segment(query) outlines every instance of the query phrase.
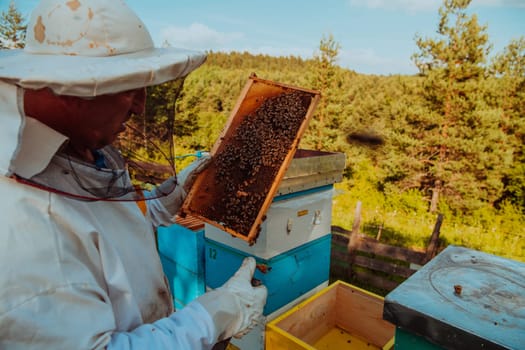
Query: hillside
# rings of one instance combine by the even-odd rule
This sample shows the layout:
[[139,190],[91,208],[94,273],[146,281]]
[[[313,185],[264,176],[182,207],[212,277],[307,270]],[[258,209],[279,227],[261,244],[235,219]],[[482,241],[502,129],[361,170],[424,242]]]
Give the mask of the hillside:
[[[519,103],[506,111],[496,97],[504,82],[501,78],[491,77],[478,82],[479,87],[468,87],[476,92],[476,101],[472,102],[473,114],[448,126],[447,134],[450,139],[443,143],[440,121],[425,95],[425,79],[418,76],[381,76],[363,75],[333,66],[332,85],[328,88],[321,86],[318,62],[294,57],[274,57],[244,53],[209,53],[206,63],[187,78],[176,102],[174,131],[178,154],[210,149],[226,121],[249,75],[255,73],[262,78],[322,91],[322,100],[311,123],[301,142],[301,148],[345,152],[347,159],[344,182],[337,185],[338,194],[335,199],[334,224],[350,228],[356,202],[362,201],[365,225],[373,236],[374,227],[382,226],[384,240],[410,246],[425,246],[438,212],[446,215],[442,230],[443,244],[458,244],[525,261],[525,203],[521,196],[523,187],[518,169],[523,169],[523,115],[523,105]],[[431,210],[439,151],[445,146],[451,150],[439,166],[445,174],[437,207]],[[164,89],[170,90],[172,85],[154,88],[150,92],[150,106],[166,105]]]

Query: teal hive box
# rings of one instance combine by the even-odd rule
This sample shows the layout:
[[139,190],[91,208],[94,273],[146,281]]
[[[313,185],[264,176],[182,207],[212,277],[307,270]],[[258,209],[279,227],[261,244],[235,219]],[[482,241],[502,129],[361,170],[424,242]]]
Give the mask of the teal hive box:
[[[257,263],[263,265],[267,268],[265,274],[257,268],[254,277],[262,282],[268,289],[268,298],[263,314],[268,315],[329,280],[331,237],[331,233],[283,253],[266,260],[255,256]],[[215,241],[205,238],[205,272],[206,286],[213,289],[221,286],[235,273],[240,266],[244,258],[250,254]]]
[[168,227],[160,227],[157,232],[158,249],[166,278],[168,279],[176,308],[179,309],[183,307],[191,301],[205,292],[205,288],[204,232],[202,222],[191,221],[191,218],[176,220],[179,222]]
[[457,246],[449,246],[385,297],[383,318],[397,326],[394,349],[421,349],[425,350],[438,349],[525,349],[525,264],[493,255]]
[[203,274],[196,273],[187,269],[161,254],[160,256],[162,265],[171,290],[174,301],[174,305],[176,309],[181,309],[191,301],[202,295],[205,291],[205,283]]

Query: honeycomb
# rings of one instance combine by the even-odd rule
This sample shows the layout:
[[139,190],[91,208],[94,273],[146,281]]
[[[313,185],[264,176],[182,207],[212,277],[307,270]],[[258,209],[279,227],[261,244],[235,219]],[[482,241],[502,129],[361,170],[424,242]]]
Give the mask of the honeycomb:
[[248,100],[257,100],[252,109],[239,107],[239,111],[246,112],[237,115],[231,122],[227,131],[220,139],[209,166],[199,177],[183,207],[186,211],[203,219],[240,238],[253,242],[260,231],[260,224],[266,217],[262,214],[270,203],[279,180],[279,175],[283,175],[286,165],[286,160],[292,158],[298,143],[300,135],[304,129],[311,113],[311,107],[317,94],[307,91],[292,89],[278,89],[265,96],[257,96]]

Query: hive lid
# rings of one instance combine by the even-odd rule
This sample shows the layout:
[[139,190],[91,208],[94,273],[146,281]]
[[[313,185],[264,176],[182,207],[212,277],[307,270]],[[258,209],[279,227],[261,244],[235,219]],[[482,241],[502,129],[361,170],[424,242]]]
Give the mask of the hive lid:
[[321,94],[317,91],[306,89],[259,78],[252,74],[241,93],[226,125],[211,151],[212,160],[209,166],[198,175],[180,211],[198,218],[252,244],[256,239],[266,212],[293,157],[303,134],[312,116]]
[[346,157],[344,153],[336,152],[330,152],[302,149],[297,149],[294,156],[287,169],[279,185],[276,195],[283,195],[341,182],[343,177],[343,171],[346,165]]
[[520,349],[525,343],[525,264],[485,253],[456,246],[449,246],[437,256],[385,297],[384,319],[446,348],[463,349]]

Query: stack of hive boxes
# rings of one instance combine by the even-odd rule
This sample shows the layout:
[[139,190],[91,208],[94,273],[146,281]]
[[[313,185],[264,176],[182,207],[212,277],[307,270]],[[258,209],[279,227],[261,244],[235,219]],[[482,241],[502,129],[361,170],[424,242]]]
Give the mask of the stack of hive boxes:
[[[175,227],[172,234],[159,231],[159,250],[177,301],[183,305],[189,301],[178,289],[185,288],[178,275],[179,267],[188,270],[178,259],[193,259],[190,272],[196,272],[196,278],[200,279],[203,265],[205,288],[213,289],[221,286],[235,273],[246,256],[254,256],[259,266],[254,277],[267,286],[269,294],[263,314],[269,319],[328,285],[330,265],[331,221],[333,183],[341,181],[345,162],[345,154],[296,149],[320,98],[320,92],[262,79],[252,74],[244,87],[225,127],[210,152],[214,160],[197,177],[181,209],[181,214],[201,219],[205,224],[203,241],[199,230],[195,240],[190,240],[190,245],[195,248],[196,256],[175,256],[185,253],[174,247],[185,232],[181,225]],[[250,350],[264,347],[264,321],[259,328],[256,343],[249,343],[242,347]],[[198,289],[202,293],[202,286],[199,279]],[[243,337],[246,342],[251,337]]]
[[204,230],[205,278],[206,287],[213,289],[222,285],[239,267],[245,256],[254,256],[258,265],[254,278],[260,280],[268,289],[268,299],[263,313],[266,318],[254,330],[241,339],[233,339],[232,343],[241,349],[264,349],[264,337],[265,323],[328,285],[330,265],[332,202],[334,191],[333,184],[340,181],[345,164],[345,154],[305,150],[298,150],[290,164],[261,226],[261,231],[256,242],[252,245],[207,223]]

